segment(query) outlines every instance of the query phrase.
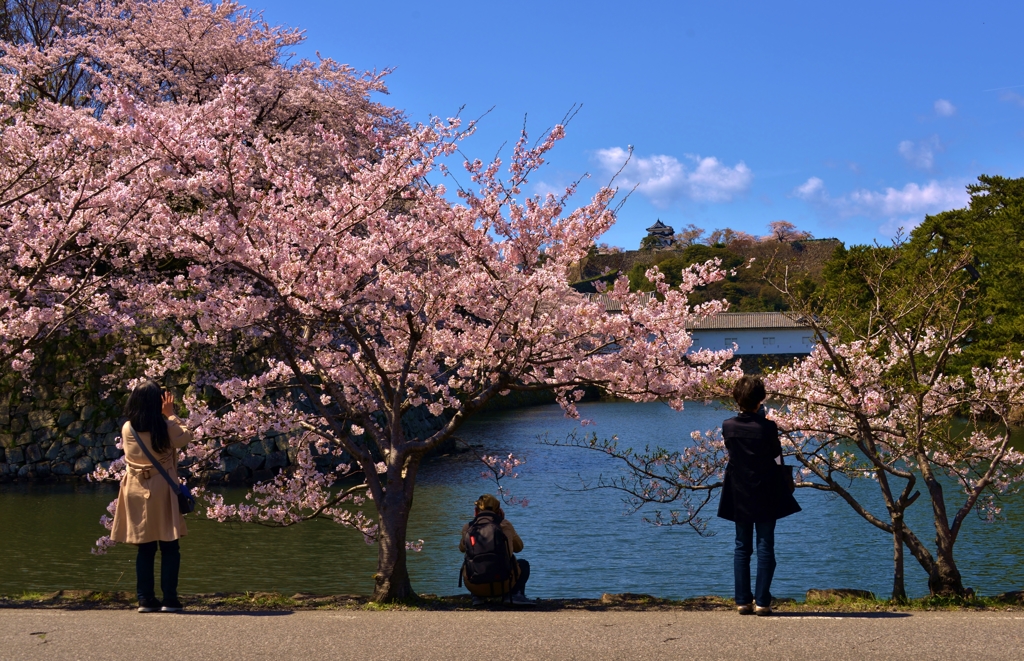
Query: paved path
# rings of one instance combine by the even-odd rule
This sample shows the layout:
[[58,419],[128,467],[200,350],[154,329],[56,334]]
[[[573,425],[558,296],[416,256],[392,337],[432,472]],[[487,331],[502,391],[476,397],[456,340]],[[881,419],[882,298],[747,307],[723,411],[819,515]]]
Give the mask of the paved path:
[[418,661],[573,659],[592,661],[603,659],[808,659],[821,660],[868,659],[1024,659],[1024,614],[1015,612],[783,615],[770,618],[741,617],[729,612],[462,612],[424,612],[308,611],[291,613],[142,615],[129,611],[1,610],[0,615],[0,659],[23,661],[45,660],[148,661],[295,659],[300,661],[414,659]]

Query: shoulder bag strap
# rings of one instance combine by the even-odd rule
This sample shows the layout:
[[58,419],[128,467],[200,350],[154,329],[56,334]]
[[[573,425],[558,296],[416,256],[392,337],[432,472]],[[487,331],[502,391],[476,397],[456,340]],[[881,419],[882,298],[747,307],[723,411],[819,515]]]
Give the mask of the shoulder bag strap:
[[180,490],[180,484],[176,484],[167,472],[146,446],[136,431],[129,422],[129,427],[137,444],[138,444],[152,464],[168,483],[176,493]]

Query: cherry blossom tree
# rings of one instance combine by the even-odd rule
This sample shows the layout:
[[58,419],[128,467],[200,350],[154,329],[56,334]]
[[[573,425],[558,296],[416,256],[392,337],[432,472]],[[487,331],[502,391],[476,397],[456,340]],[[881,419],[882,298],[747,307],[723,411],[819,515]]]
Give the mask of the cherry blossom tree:
[[[994,368],[974,368],[969,379],[957,375],[950,369],[950,358],[959,353],[974,321],[967,311],[976,292],[966,267],[973,260],[969,252],[948,256],[917,254],[900,241],[893,246],[862,251],[847,263],[849,280],[815,303],[790,294],[784,277],[774,281],[815,329],[818,343],[807,359],[770,375],[765,383],[781,405],[772,411],[812,487],[836,493],[870,524],[892,535],[894,548],[894,599],[904,599],[903,554],[905,546],[928,575],[931,594],[965,594],[953,548],[967,517],[974,511],[990,521],[1000,512],[999,499],[1018,490],[1024,475],[1024,455],[1012,446],[1010,436],[1024,402],[1024,363],[1019,355],[1003,357]],[[916,485],[921,484],[931,508],[935,539],[933,551],[911,528],[903,515],[920,495]],[[847,488],[848,478],[867,477],[877,482],[886,511],[874,511]]]
[[810,239],[812,236],[810,232],[798,230],[793,223],[783,220],[778,220],[768,223],[769,233],[763,240],[768,241],[772,240],[780,242],[786,242]]
[[5,0],[0,9],[0,40],[6,43],[31,43],[40,48],[45,48],[56,38],[77,28],[71,16],[71,10],[76,0]]
[[728,248],[732,248],[751,245],[757,242],[757,238],[750,234],[739,230],[734,230],[730,228],[715,229],[705,238],[705,243],[710,246],[715,246],[720,244]]
[[[662,299],[649,303],[620,280],[608,294],[622,302],[624,313],[616,316],[568,286],[568,272],[612,221],[611,190],[601,190],[589,204],[565,213],[566,197],[519,198],[528,177],[562,133],[559,126],[537,147],[529,148],[525,135],[514,148],[507,181],[499,178],[499,162],[466,164],[476,190],[460,189],[463,205],[450,204],[442,187],[426,183],[435,159],[451,151],[459,120],[451,119],[381,142],[377,162],[345,158],[341,138],[322,131],[320,141],[338,141],[338,168],[348,176],[327,180],[299,168],[272,144],[244,146],[229,136],[231,158],[204,167],[193,158],[175,183],[192,198],[217,190],[195,210],[167,210],[167,232],[178,232],[174,254],[190,263],[187,274],[139,288],[136,294],[157,319],[176,319],[181,330],[153,369],[174,370],[191,351],[230,357],[245,343],[261,347],[263,363],[250,378],[212,371],[205,381],[222,395],[217,411],[192,398],[190,422],[207,438],[245,441],[267,434],[305,430],[293,443],[318,443],[348,455],[362,473],[378,514],[373,530],[355,521],[380,546],[375,599],[400,599],[413,594],[406,564],[406,531],[419,461],[495,395],[513,390],[555,390],[568,415],[588,384],[637,400],[665,399],[679,407],[717,377],[724,352],[691,353],[685,320],[718,312],[718,302],[691,309],[685,294],[722,275],[713,264],[691,269],[680,288],[658,287]],[[261,485],[257,510],[212,508],[211,516],[271,517],[324,506],[330,481],[311,471],[278,477],[274,485]],[[403,415],[421,405],[447,422],[428,437],[409,437],[402,428]],[[223,143],[213,149],[206,125],[168,127],[181,145],[200,145],[203,152],[226,153]],[[215,113],[238,117],[249,93],[225,90],[234,108]],[[157,130],[154,120],[140,112],[136,122]],[[203,460],[211,448],[200,445],[194,458]],[[345,524],[347,510],[334,509],[336,519]]]
[[680,232],[676,233],[673,237],[674,244],[684,248],[696,244],[700,242],[706,232],[692,223],[690,223]]
[[[369,92],[384,90],[380,75],[356,76],[351,69],[328,60],[282,66],[287,49],[302,40],[298,31],[271,27],[233,2],[215,5],[183,0],[166,2],[21,2],[8,30],[11,40],[0,44],[0,130],[4,147],[0,160],[0,255],[0,363],[26,373],[33,361],[35,347],[76,326],[101,335],[132,323],[112,302],[125,297],[117,291],[122,271],[159,264],[169,235],[140,234],[134,230],[152,220],[154,199],[164,202],[167,191],[141,128],[132,124],[131,104],[167,104],[168,115],[209,102],[231,76],[244,76],[254,92],[249,109],[256,114],[256,128],[266,140],[286,140],[289,135],[307,135],[321,125],[347,138],[347,150],[373,158],[372,145],[360,142],[358,126],[369,121],[383,134],[401,129],[401,113],[369,101]],[[313,165],[324,146],[306,139],[306,152],[293,155]],[[195,201],[176,197],[175,203],[187,206]]]
[[[1019,355],[1003,357],[994,368],[975,368],[967,379],[950,369],[950,358],[958,354],[973,322],[967,310],[976,292],[965,268],[973,260],[968,252],[950,256],[916,254],[900,241],[894,247],[857,249],[845,263],[845,277],[835,278],[824,294],[811,298],[790,287],[785,271],[768,264],[765,275],[787,298],[798,317],[813,328],[818,342],[809,357],[764,376],[773,405],[767,411],[783,433],[783,452],[802,467],[797,486],[835,493],[870,524],[892,536],[894,559],[893,599],[905,600],[904,549],[908,549],[928,575],[928,587],[933,595],[966,594],[954,554],[955,543],[972,511],[991,522],[1000,512],[1000,498],[1017,493],[1024,478],[1024,454],[1011,445],[1011,429],[1020,424],[1024,401],[1024,363]],[[682,451],[646,448],[643,452],[620,448],[614,440],[570,439],[568,444],[602,452],[618,459],[625,471],[587,486],[622,490],[629,510],[668,505],[673,508],[666,517],[657,511],[651,521],[657,524],[689,524],[702,533],[707,520],[701,511],[721,485],[726,457],[718,429],[695,434]],[[906,510],[921,497],[920,484],[930,506],[935,536],[932,548],[906,520]],[[885,509],[877,508],[850,487],[850,480],[867,478],[877,483]]]
[[147,167],[147,158],[133,149],[129,131],[82,111],[40,96],[26,80],[23,55],[34,51],[33,45],[6,45],[0,66],[0,199],[0,362],[25,374],[35,358],[33,349],[72,327],[82,327],[96,333],[107,333],[119,320],[110,295],[114,263],[129,244],[130,224],[140,221],[155,190],[130,184],[139,172]]
[[[590,481],[583,481],[579,490],[609,489],[621,492],[626,514],[640,513],[644,521],[656,526],[687,525],[700,536],[711,535],[707,530],[709,519],[703,509],[712,503],[722,485],[728,457],[720,430],[694,431],[690,435],[690,441],[680,450],[648,445],[641,450],[622,446],[618,438],[602,439],[595,434],[583,435],[573,432],[566,439],[550,441],[551,445],[595,451],[613,458],[621,470],[609,476],[603,474]],[[722,394],[723,390],[712,391],[708,394]],[[661,506],[669,506],[666,512]]]
[[[567,285],[569,271],[614,221],[614,189],[603,188],[585,205],[569,208],[574,186],[560,196],[529,197],[521,191],[565,129],[559,125],[533,146],[523,134],[507,163],[470,161],[458,177],[440,164],[475,127],[456,118],[408,127],[399,112],[372,102],[371,94],[385,91],[381,74],[362,75],[329,60],[288,62],[287,49],[302,40],[299,32],[270,26],[232,1],[212,5],[196,0],[92,0],[78,4],[70,16],[77,27],[45,43],[5,43],[0,68],[4,85],[4,246],[3,352],[22,370],[32,361],[31,344],[71,322],[114,334],[133,358],[119,378],[125,391],[136,377],[190,374],[196,380],[184,399],[198,440],[181,459],[196,476],[214,469],[225,447],[286,439],[295,465],[253,488],[244,504],[233,505],[202,489],[205,516],[284,526],[323,516],[359,530],[379,547],[376,600],[411,597],[406,532],[420,460],[495,396],[513,390],[553,390],[570,416],[586,385],[637,400],[663,399],[678,408],[721,376],[726,352],[691,352],[686,321],[722,310],[720,301],[690,307],[687,293],[723,276],[715,263],[688,268],[679,287],[669,287],[655,268],[658,298],[631,294],[622,278],[607,292],[624,310],[616,316]],[[433,434],[408,434],[401,422],[411,409],[423,407],[440,421]],[[169,339],[149,354],[134,343],[142,328]],[[54,95],[52,81],[75,71],[75,94]],[[510,458],[488,462],[498,480],[515,466]],[[118,479],[122,461],[96,471],[99,479]],[[455,181],[457,203],[439,179]]]

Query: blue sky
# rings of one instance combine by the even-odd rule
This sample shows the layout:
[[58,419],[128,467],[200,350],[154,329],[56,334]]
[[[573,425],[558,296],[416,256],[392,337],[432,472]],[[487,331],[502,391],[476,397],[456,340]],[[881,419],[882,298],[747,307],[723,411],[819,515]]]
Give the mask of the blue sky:
[[405,110],[414,122],[457,113],[473,118],[494,107],[479,132],[462,147],[468,155],[489,159],[505,141],[512,145],[525,118],[533,136],[559,121],[575,103],[583,106],[530,192],[557,189],[589,172],[580,201],[618,169],[630,144],[635,154],[622,178],[638,186],[604,241],[633,249],[657,217],[679,230],[689,222],[708,230],[726,227],[764,235],[768,221],[785,219],[819,237],[836,236],[849,244],[888,239],[899,226],[911,227],[929,213],[966,205],[964,187],[982,173],[1024,177],[1024,71],[1020,33],[1024,20],[1024,2],[660,2],[447,1],[443,3],[254,0],[248,6],[262,11],[269,22],[304,28],[308,40],[296,54],[311,57],[317,52],[362,69],[393,69],[385,102]]

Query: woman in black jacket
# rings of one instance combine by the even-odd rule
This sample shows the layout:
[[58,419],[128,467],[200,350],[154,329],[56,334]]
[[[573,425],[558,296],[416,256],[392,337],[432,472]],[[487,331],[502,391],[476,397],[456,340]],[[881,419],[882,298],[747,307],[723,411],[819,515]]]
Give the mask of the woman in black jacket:
[[[774,533],[776,521],[801,509],[793,497],[789,475],[781,466],[782,454],[777,425],[766,417],[760,407],[766,396],[764,385],[759,377],[744,376],[737,381],[732,394],[741,410],[739,415],[723,422],[722,432],[729,458],[718,513],[719,517],[735,522],[736,534],[734,558],[735,600],[739,614],[771,615],[771,583],[776,565],[774,553]],[[751,593],[750,562],[756,536],[757,574],[754,593]]]

